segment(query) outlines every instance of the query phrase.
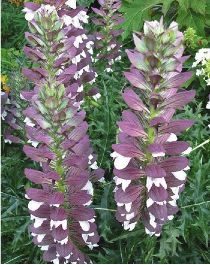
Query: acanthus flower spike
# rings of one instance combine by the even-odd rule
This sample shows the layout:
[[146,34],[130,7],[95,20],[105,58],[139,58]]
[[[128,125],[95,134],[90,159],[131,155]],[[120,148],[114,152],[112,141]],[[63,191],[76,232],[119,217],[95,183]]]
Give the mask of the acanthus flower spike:
[[115,190],[115,199],[117,203],[117,210],[116,217],[122,224],[125,230],[133,230],[138,222],[142,219],[147,234],[159,236],[163,226],[167,221],[172,219],[175,213],[178,211],[177,202],[180,193],[183,191],[187,176],[186,172],[189,168],[188,163],[188,159],[184,156],[189,148],[189,144],[183,141],[178,141],[177,137],[180,133],[193,125],[193,121],[189,120],[171,120],[177,109],[181,109],[195,97],[195,90],[185,91],[179,87],[191,77],[191,72],[182,72],[182,65],[187,58],[182,55],[184,50],[183,45],[183,34],[178,31],[178,27],[176,23],[172,22],[169,28],[164,28],[162,18],[161,21],[144,22],[144,33],[134,33],[135,50],[128,50],[127,54],[132,64],[129,72],[125,72],[125,76],[131,84],[132,88],[126,89],[122,95],[129,109],[122,112],[122,120],[118,123],[120,130],[118,137],[120,139],[118,144],[113,145],[114,170],[116,187]]
[[100,29],[95,33],[96,43],[97,54],[96,55],[95,62],[99,61],[101,65],[103,60],[105,63],[105,72],[113,72],[113,64],[116,62],[121,60],[121,56],[120,51],[121,45],[119,41],[120,35],[122,34],[122,30],[115,28],[121,24],[124,20],[122,16],[118,11],[121,6],[121,0],[97,0],[101,8],[91,8],[98,17],[92,18],[93,23]]
[[[48,1],[47,4],[38,5],[33,3],[26,3],[26,12],[31,32],[25,35],[31,47],[25,48],[26,55],[40,66],[30,69],[23,69],[23,74],[36,85],[31,93],[22,91],[23,98],[29,102],[29,107],[24,111],[26,126],[26,134],[30,141],[37,142],[36,146],[25,145],[23,150],[27,156],[40,164],[43,170],[25,169],[25,174],[28,179],[41,187],[39,188],[29,188],[26,192],[26,198],[30,200],[28,207],[33,223],[29,229],[33,238],[33,242],[44,251],[43,257],[46,262],[61,263],[86,263],[90,261],[87,255],[82,252],[82,247],[87,246],[91,249],[98,246],[99,237],[95,221],[95,211],[88,206],[92,203],[93,189],[91,181],[94,177],[102,177],[103,172],[94,165],[95,160],[87,133],[88,126],[85,120],[85,112],[81,110],[77,100],[77,89],[80,79],[75,80],[75,74],[78,70],[78,65],[71,63],[78,49],[73,45],[76,37],[73,33],[71,37],[67,38],[66,33],[72,30],[71,26],[66,26],[60,13],[64,10],[72,13],[75,9],[72,1]],[[69,2],[71,5],[69,10]]]

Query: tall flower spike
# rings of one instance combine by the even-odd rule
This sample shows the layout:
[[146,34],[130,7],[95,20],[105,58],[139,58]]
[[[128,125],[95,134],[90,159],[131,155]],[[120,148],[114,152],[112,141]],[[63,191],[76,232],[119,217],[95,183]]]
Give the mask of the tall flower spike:
[[146,234],[159,236],[163,225],[167,220],[171,220],[176,212],[178,211],[177,202],[180,193],[184,188],[186,177],[186,170],[189,169],[188,163],[188,159],[183,156],[183,152],[187,150],[189,146],[186,142],[177,140],[177,135],[192,125],[194,121],[188,120],[171,120],[174,114],[176,109],[180,109],[194,98],[195,91],[185,91],[179,87],[191,77],[191,73],[187,72],[181,73],[183,63],[187,58],[186,56],[182,57],[184,49],[182,44],[183,40],[183,34],[179,32],[177,24],[174,22],[166,29],[161,21],[144,22],[144,33],[138,33],[134,34],[135,50],[128,50],[127,54],[132,64],[130,71],[124,73],[126,77],[133,87],[125,90],[122,96],[130,109],[122,112],[122,120],[118,124],[120,129],[119,136],[119,144],[112,145],[115,152],[112,155],[114,159],[114,170],[116,186],[115,191],[115,198],[118,207],[116,217],[123,225],[125,230],[132,230],[141,218],[145,226]]
[[79,111],[76,91],[75,94],[72,86],[79,86],[74,77],[78,69],[77,65],[70,63],[77,53],[77,49],[74,44],[76,38],[73,34],[67,39],[66,35],[71,28],[64,26],[63,16],[59,17],[60,9],[69,10],[67,5],[73,1],[56,1],[56,6],[49,4],[40,6],[34,3],[26,3],[26,16],[30,17],[29,26],[31,33],[25,33],[30,46],[24,48],[27,56],[36,62],[36,67],[29,69],[24,68],[23,73],[28,79],[34,82],[35,86],[34,91],[28,93],[23,90],[22,95],[30,104],[24,112],[28,139],[37,142],[37,148],[29,145],[24,145],[24,151],[27,156],[40,164],[43,170],[25,169],[25,176],[34,183],[40,185],[40,188],[29,188],[26,192],[26,198],[31,199],[28,206],[31,217],[34,222],[29,228],[34,241],[44,252],[44,261],[56,263],[86,263],[90,260],[81,250],[82,246],[87,246],[91,249],[97,246],[99,239],[95,222],[95,211],[88,206],[92,203],[93,189],[90,179],[97,175],[101,175],[100,169],[90,172],[89,167],[90,162],[94,162],[95,158],[91,155],[92,151],[87,133],[88,126],[85,120],[85,111]]
[[118,11],[121,5],[121,0],[98,0],[100,7],[99,9],[95,8],[92,8],[95,13],[100,17],[98,18],[92,18],[93,23],[99,28],[99,32],[95,33],[96,41],[96,48],[98,52],[96,56],[95,62],[96,61],[100,60],[100,64],[105,61],[106,66],[105,71],[109,72],[113,72],[112,66],[115,62],[121,60],[120,51],[121,46],[118,40],[120,35],[121,35],[122,31],[115,28],[115,27],[123,22],[122,15]]

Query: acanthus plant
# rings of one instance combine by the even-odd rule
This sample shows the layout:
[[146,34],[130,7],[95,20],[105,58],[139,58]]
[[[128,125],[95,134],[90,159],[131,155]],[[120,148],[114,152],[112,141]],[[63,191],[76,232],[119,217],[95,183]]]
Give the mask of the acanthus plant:
[[18,71],[11,73],[12,78],[9,82],[8,90],[4,92],[1,92],[1,117],[4,124],[3,131],[4,142],[9,144],[13,143],[20,144],[24,144],[26,140],[25,134],[24,127],[25,126],[23,112],[22,114],[23,109],[27,107],[28,103],[22,100],[20,95],[20,91],[23,87],[29,91],[30,89],[30,85],[24,77]]
[[120,25],[123,21],[123,17],[118,11],[121,6],[121,0],[97,0],[101,8],[91,8],[99,17],[98,18],[94,17],[92,18],[92,22],[97,26],[98,30],[95,34],[96,42],[95,46],[96,48],[96,53],[95,62],[99,62],[99,67],[101,65],[105,65],[105,72],[113,72],[113,64],[116,62],[121,60],[121,50],[120,52],[121,45],[119,40],[121,33],[122,35],[123,30],[115,28]]
[[188,160],[184,155],[190,152],[190,148],[187,142],[177,140],[177,136],[186,129],[192,126],[193,120],[173,120],[172,118],[176,111],[181,109],[195,97],[195,90],[185,91],[179,87],[192,76],[191,72],[181,72],[183,64],[188,57],[183,55],[183,35],[178,29],[178,25],[174,22],[166,29],[161,18],[161,21],[144,22],[144,32],[134,34],[135,50],[127,50],[127,54],[132,64],[130,71],[124,73],[133,88],[126,89],[122,95],[129,109],[122,112],[122,120],[118,123],[120,131],[118,137],[119,143],[113,145],[114,170],[116,186],[115,191],[115,199],[117,203],[116,219],[121,222],[125,230],[133,230],[140,219],[144,222],[146,234],[159,236],[163,226],[167,221],[173,219],[174,215],[178,210],[177,202],[179,195],[183,190],[186,182],[186,172],[189,168],[189,164]]
[[[91,249],[98,246],[99,237],[95,221],[95,211],[89,207],[92,201],[93,191],[92,182],[102,177],[104,171],[96,166],[95,155],[92,155],[92,150],[87,133],[88,126],[85,120],[85,112],[80,110],[81,98],[78,89],[81,85],[82,73],[78,75],[79,65],[71,61],[82,51],[78,48],[78,30],[72,24],[66,25],[66,16],[79,13],[75,6],[71,1],[49,1],[45,4],[25,3],[26,17],[31,33],[26,32],[26,38],[30,45],[25,47],[24,51],[28,57],[34,61],[34,67],[30,69],[24,68],[22,73],[35,84],[34,90],[30,92],[21,91],[22,97],[29,102],[29,107],[24,110],[27,137],[33,146],[25,145],[23,149],[26,155],[41,166],[43,170],[25,169],[25,176],[34,183],[40,185],[40,188],[28,188],[25,195],[30,201],[28,206],[31,217],[34,222],[30,227],[30,231],[33,238],[33,242],[44,251],[43,257],[45,261],[56,263],[86,263],[90,261],[87,255],[83,253],[83,247],[87,246]],[[84,73],[86,78],[88,73]]]

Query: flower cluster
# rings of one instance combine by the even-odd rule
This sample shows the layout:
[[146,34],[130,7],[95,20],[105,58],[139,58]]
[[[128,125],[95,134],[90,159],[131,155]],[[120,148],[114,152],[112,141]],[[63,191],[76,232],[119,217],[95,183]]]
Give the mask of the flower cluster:
[[97,41],[96,44],[96,48],[98,52],[95,59],[96,63],[98,60],[102,61],[102,60],[106,63],[106,67],[105,72],[113,72],[112,66],[115,61],[121,61],[120,50],[121,45],[119,44],[118,39],[122,32],[122,30],[115,29],[115,27],[123,22],[122,15],[118,11],[121,5],[121,0],[98,0],[100,7],[99,9],[95,8],[92,8],[95,13],[100,17],[98,18],[92,18],[93,23],[101,29],[95,35]]
[[[72,41],[72,36],[74,36],[73,46],[75,47],[76,52],[72,58],[71,57],[70,63],[74,64],[78,68],[74,75],[74,79],[77,84],[78,85],[71,88],[72,92],[77,97],[78,105],[81,105],[83,102],[83,97],[85,96],[84,89],[89,83],[89,88],[95,81],[97,75],[91,66],[93,50],[93,42],[91,36],[87,35],[83,25],[88,23],[88,16],[85,10],[81,7],[77,7],[76,0],[70,0],[65,2],[70,8],[67,9],[56,1],[46,0],[45,3],[50,4],[49,13],[54,6],[59,6],[58,16],[62,19],[63,24],[66,28],[65,37],[71,41]],[[29,21],[33,20],[36,10],[37,9],[31,9],[26,5],[23,11],[26,12],[25,18]],[[87,91],[86,95],[91,96],[95,99],[98,99],[100,96],[97,90],[92,89],[91,91]],[[58,60],[57,64],[61,64],[64,65],[69,64],[68,57],[63,56]]]
[[116,186],[115,191],[115,199],[117,203],[117,210],[116,217],[123,225],[125,230],[133,230],[140,218],[143,222],[147,234],[159,236],[163,225],[167,220],[171,220],[176,212],[178,211],[177,202],[180,192],[184,189],[186,178],[186,172],[189,168],[188,163],[188,159],[183,155],[189,151],[189,146],[187,142],[177,140],[177,135],[192,125],[194,121],[188,120],[171,120],[177,108],[181,109],[195,97],[195,91],[185,91],[179,87],[191,77],[191,72],[187,72],[181,73],[183,64],[188,57],[182,55],[184,50],[183,45],[183,34],[179,32],[177,24],[174,22],[166,29],[163,25],[163,20],[159,21],[145,22],[144,27],[144,33],[134,33],[135,50],[127,50],[127,54],[132,64],[130,71],[124,73],[126,77],[133,87],[125,90],[122,96],[129,108],[122,113],[122,120],[118,124],[120,129],[119,136],[119,143],[113,145],[114,170]]
[[210,87],[210,49],[208,48],[202,48],[196,53],[195,57],[195,61],[192,66],[197,68],[196,71],[196,75],[199,76],[203,76],[203,78],[206,82],[208,87],[209,85]]
[[[27,178],[36,184],[41,185],[41,188],[28,188],[25,195],[30,201],[28,206],[31,217],[34,222],[30,227],[30,231],[33,238],[33,242],[44,251],[44,261],[56,263],[86,263],[90,260],[82,251],[83,247],[87,246],[91,249],[97,246],[99,239],[95,222],[95,211],[88,206],[92,203],[93,189],[91,179],[102,177],[103,171],[96,166],[96,157],[92,154],[92,150],[87,132],[88,126],[85,120],[85,112],[79,109],[78,90],[84,72],[78,78],[74,77],[83,67],[71,62],[82,50],[74,43],[78,43],[78,37],[81,33],[80,28],[76,29],[72,24],[66,25],[64,15],[73,14],[78,14],[73,1],[49,1],[45,4],[25,3],[26,16],[31,33],[26,32],[25,36],[30,45],[24,48],[26,55],[36,63],[36,67],[31,69],[23,68],[23,74],[35,84],[34,90],[30,92],[22,91],[21,96],[31,104],[24,111],[27,137],[32,145],[24,145],[24,151],[27,156],[40,164],[43,170],[25,169],[25,174]],[[90,172],[90,168],[96,170]]]

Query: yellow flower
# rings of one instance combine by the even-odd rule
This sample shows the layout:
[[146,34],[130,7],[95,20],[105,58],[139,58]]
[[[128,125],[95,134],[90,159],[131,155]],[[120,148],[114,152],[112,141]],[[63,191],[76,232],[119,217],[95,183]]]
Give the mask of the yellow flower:
[[5,75],[1,75],[1,79],[2,89],[7,93],[11,92],[10,91],[10,87],[7,85],[8,79],[9,78]]
[[21,0],[9,0],[9,2],[16,5],[17,6],[23,5],[23,2],[25,1]]
[[6,84],[8,80],[8,77],[5,75],[1,75],[1,82],[2,84]]

